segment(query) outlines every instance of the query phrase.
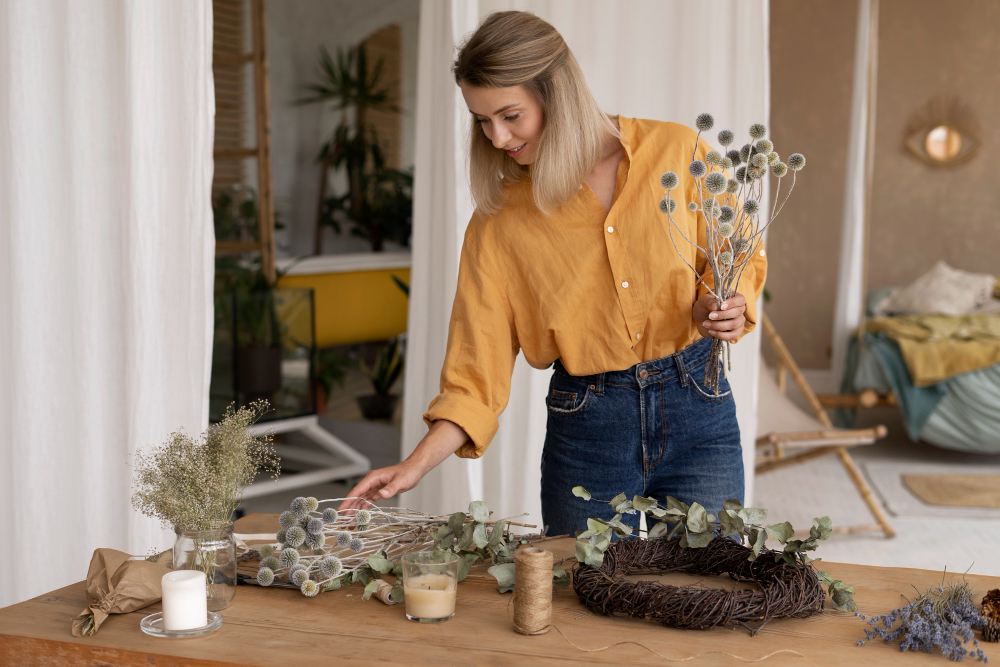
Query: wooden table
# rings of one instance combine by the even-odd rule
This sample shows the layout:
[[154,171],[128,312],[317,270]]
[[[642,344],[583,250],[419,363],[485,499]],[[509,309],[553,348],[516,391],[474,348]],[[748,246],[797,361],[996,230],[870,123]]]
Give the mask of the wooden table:
[[[695,665],[742,664],[748,660],[770,665],[828,665],[947,664],[941,654],[900,653],[896,647],[877,642],[857,648],[865,623],[850,613],[827,612],[804,619],[774,620],[753,638],[744,630],[679,631],[652,623],[593,615],[580,603],[572,589],[558,590],[553,600],[555,629],[542,636],[523,636],[512,631],[510,595],[498,595],[487,572],[475,569],[460,586],[456,617],[448,622],[429,626],[406,621],[402,605],[387,606],[374,599],[363,601],[360,585],[308,598],[293,590],[240,587],[219,631],[196,639],[168,640],[146,636],[139,628],[140,619],[159,608],[159,604],[131,614],[111,616],[93,638],[77,638],[70,635],[71,620],[87,605],[83,582],[0,610],[0,665],[232,665],[429,664],[549,665],[590,664],[663,664],[697,656],[684,662]],[[871,567],[828,563],[823,566],[835,576],[856,586],[856,597],[863,614],[881,614],[901,605],[900,595],[939,584],[942,573],[925,570]],[[266,532],[277,526],[276,515],[253,515],[238,522],[238,533]],[[969,576],[979,595],[1000,586],[998,577]],[[558,556],[570,555],[573,547],[571,539],[544,543]],[[1000,644],[981,644],[991,660],[1000,660]],[[88,559],[81,555],[80,569],[85,570]]]

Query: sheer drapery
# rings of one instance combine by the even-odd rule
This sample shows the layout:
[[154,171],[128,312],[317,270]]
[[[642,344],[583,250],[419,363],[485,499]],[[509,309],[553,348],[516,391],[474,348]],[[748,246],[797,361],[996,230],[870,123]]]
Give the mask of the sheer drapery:
[[84,578],[92,549],[110,547],[137,553],[170,546],[173,536],[131,509],[131,458],[136,450],[162,441],[176,428],[198,433],[207,425],[211,349],[214,236],[210,201],[214,108],[211,67],[212,21],[210,2],[0,0],[0,384],[0,534],[36,552],[35,558],[11,557],[0,583],[0,607]]
[[[457,274],[458,254],[471,210],[467,181],[465,140],[469,115],[449,69],[459,43],[490,12],[511,9],[531,11],[553,24],[563,35],[580,64],[599,103],[608,112],[691,124],[703,110],[714,114],[720,126],[730,127],[744,137],[751,122],[767,122],[769,94],[768,7],[765,1],[714,0],[709,2],[600,0],[422,0],[419,58],[412,292],[410,302],[407,379],[403,420],[403,456],[409,454],[427,430],[420,417],[437,392]],[[550,371],[531,369],[520,355],[513,374],[511,397],[494,442],[482,459],[473,462],[450,457],[402,500],[407,506],[434,513],[463,509],[471,499],[484,499],[499,516],[527,512],[531,523],[540,522],[539,465],[547,415],[544,401]],[[736,397],[748,472],[747,499],[751,498],[759,338],[753,333],[733,348],[733,370],[730,376]]]

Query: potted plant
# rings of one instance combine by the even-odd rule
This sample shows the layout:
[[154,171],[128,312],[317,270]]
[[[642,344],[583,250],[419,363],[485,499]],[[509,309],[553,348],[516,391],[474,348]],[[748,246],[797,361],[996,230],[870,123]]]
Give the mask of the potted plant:
[[346,379],[346,370],[350,360],[331,349],[317,350],[316,363],[315,407],[317,414],[325,413],[334,384],[343,387]]
[[401,374],[403,367],[403,359],[400,350],[400,338],[394,338],[388,345],[379,350],[375,358],[374,367],[369,367],[362,359],[360,363],[361,369],[371,380],[375,393],[370,395],[358,396],[357,400],[364,417],[371,420],[382,419],[391,419],[397,403],[400,396],[390,394],[390,390]]
[[[314,254],[322,254],[322,228],[329,225],[339,234],[343,222],[351,224],[351,234],[367,240],[375,252],[382,251],[387,239],[408,247],[412,226],[412,176],[410,172],[387,167],[377,132],[367,122],[368,110],[399,111],[381,82],[382,68],[381,59],[370,71],[364,47],[360,46],[338,51],[336,63],[325,48],[320,49],[320,82],[306,86],[310,96],[300,100],[301,104],[329,102],[332,110],[342,112],[341,120],[331,137],[322,145],[318,158],[321,165],[314,247]],[[347,190],[343,194],[332,196],[327,195],[329,169],[342,169],[346,174]],[[348,119],[348,110],[353,110],[353,124]]]

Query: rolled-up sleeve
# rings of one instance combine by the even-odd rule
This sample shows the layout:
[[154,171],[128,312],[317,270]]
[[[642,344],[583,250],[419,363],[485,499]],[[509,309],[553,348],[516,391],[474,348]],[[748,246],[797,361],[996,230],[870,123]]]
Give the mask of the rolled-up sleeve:
[[497,431],[499,416],[508,404],[512,372],[519,349],[512,312],[506,295],[498,286],[488,261],[481,255],[470,226],[462,249],[456,294],[450,321],[446,355],[441,374],[440,393],[431,403],[423,418],[429,427],[435,420],[444,419],[459,425],[468,435],[470,439],[455,452],[459,457],[478,458],[484,453]]

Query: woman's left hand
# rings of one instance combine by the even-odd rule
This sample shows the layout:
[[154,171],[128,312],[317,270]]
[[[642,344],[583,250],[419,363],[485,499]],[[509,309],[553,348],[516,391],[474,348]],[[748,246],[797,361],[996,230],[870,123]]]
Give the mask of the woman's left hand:
[[720,306],[713,294],[707,293],[695,302],[692,311],[694,321],[700,334],[705,337],[728,341],[734,340],[742,334],[746,320],[744,313],[746,309],[746,300],[744,296],[738,293],[727,299]]

